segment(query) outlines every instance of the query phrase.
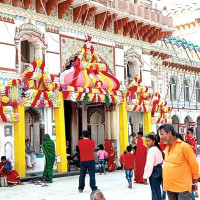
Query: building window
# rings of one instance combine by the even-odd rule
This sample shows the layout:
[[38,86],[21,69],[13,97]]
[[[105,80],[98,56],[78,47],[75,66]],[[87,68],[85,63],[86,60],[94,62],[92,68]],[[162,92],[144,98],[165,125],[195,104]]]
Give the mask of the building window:
[[199,104],[200,102],[200,83],[198,82],[196,82],[196,100]]
[[190,121],[189,117],[185,117],[184,123],[186,124],[186,129],[187,131],[190,127]]
[[176,101],[177,99],[177,87],[176,82],[174,78],[171,78],[170,81],[170,98],[172,101]]
[[133,79],[134,81],[135,76],[140,75],[138,76],[142,75],[140,73],[140,67],[136,60],[134,60],[131,62],[129,61],[127,65],[127,72],[126,70],[125,75],[127,75],[128,79],[128,83],[129,85],[132,81]]
[[179,121],[177,117],[178,116],[173,115],[172,118],[172,125],[174,128],[177,134],[178,132],[179,134]]
[[21,44],[21,62],[26,63],[30,63],[30,43],[26,40],[24,41],[22,41]]
[[37,50],[36,49],[33,43],[30,42],[26,40],[22,41],[21,42],[21,69],[22,71],[26,70],[26,69],[29,65],[29,63],[33,62],[35,59],[35,54]]
[[154,81],[151,81],[151,83],[153,94],[155,94],[155,86]]
[[184,100],[187,102],[189,102],[190,98],[189,97],[189,85],[187,80],[184,80]]

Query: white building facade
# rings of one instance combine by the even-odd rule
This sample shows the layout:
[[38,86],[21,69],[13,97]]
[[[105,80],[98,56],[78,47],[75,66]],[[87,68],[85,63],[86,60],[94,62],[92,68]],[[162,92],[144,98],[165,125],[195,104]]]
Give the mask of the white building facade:
[[[55,82],[62,84],[64,75],[70,73],[72,69],[68,69],[67,66],[75,55],[84,46],[85,36],[91,35],[94,47],[103,60],[109,67],[108,72],[117,78],[120,83],[120,90],[125,91],[128,85],[137,74],[141,77],[143,86],[149,87],[150,94],[154,89],[159,91],[165,96],[163,91],[166,87],[167,82],[170,76],[170,72],[166,72],[168,78],[165,77],[166,82],[163,86],[163,71],[159,65],[158,71],[152,72],[153,65],[151,52],[154,50],[160,51],[160,47],[153,45],[156,41],[171,34],[173,30],[172,23],[172,19],[143,6],[142,4],[137,5],[132,2],[117,0],[111,2],[96,0],[98,1],[69,1],[45,0],[19,1],[2,0],[0,4],[1,11],[0,16],[0,81],[3,85],[7,85],[9,80],[14,79],[23,79],[21,75],[30,63],[35,60],[40,59],[44,61],[46,65],[45,70],[56,77]],[[67,148],[69,154],[73,153],[83,130],[88,129],[97,133],[92,136],[98,146],[105,138],[114,140],[119,152],[120,143],[119,110],[119,104],[113,105],[108,108],[103,104],[86,105],[81,102],[74,101],[65,101],[65,125]],[[42,152],[40,147],[44,134],[50,134],[53,140],[56,141],[54,112],[52,108],[25,107],[25,136],[31,138],[31,142],[38,155],[37,159],[42,159]],[[0,135],[0,155],[5,155],[14,163],[15,159],[14,144],[14,124],[10,122],[6,123],[0,122],[0,129],[2,133]],[[143,113],[139,112],[128,113],[128,120],[126,123],[131,127],[128,134],[144,129]],[[172,51],[165,49],[164,54],[168,55]],[[195,122],[197,115],[188,119]],[[41,171],[42,165],[36,170]],[[155,87],[151,86],[153,80]],[[20,94],[23,96],[23,90]],[[169,94],[166,99],[169,100]]]

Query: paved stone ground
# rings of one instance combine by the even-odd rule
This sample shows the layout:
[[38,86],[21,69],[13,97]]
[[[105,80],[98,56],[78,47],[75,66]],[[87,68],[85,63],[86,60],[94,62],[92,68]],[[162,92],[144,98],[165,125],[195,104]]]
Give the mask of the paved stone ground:
[[[83,193],[78,193],[78,180],[79,176],[75,176],[62,178],[56,178],[53,183],[46,187],[41,187],[41,185],[34,185],[29,183],[25,183],[25,185],[21,186],[17,186],[10,188],[0,188],[0,200],[88,200],[91,192],[89,185],[89,178],[87,174],[86,181],[86,185],[85,189]],[[107,175],[102,175],[96,174],[96,179],[98,188],[101,189],[105,196],[106,200],[129,200],[133,199],[138,200],[151,200],[151,196],[150,185],[133,184],[133,189],[131,190],[127,188],[127,182],[125,178],[125,175],[123,171],[115,171],[117,172],[107,173]],[[200,156],[198,156],[198,160],[200,161]]]
[[[78,183],[78,176],[69,177],[61,178],[54,179],[54,183],[46,187],[41,187],[41,185],[34,185],[29,183],[25,183],[25,185],[21,186],[17,186],[10,188],[0,188],[0,199],[5,200],[64,200],[89,200],[89,198],[91,191],[89,187],[89,179],[87,174],[86,182],[86,186],[83,193],[78,193],[77,187]],[[101,189],[105,196],[107,200],[128,200],[132,199],[141,200],[151,200],[151,195],[150,186],[146,185],[134,184],[132,190],[128,189],[126,179],[123,171],[117,171],[112,173],[107,173],[107,175],[102,175],[96,174],[97,186]]]

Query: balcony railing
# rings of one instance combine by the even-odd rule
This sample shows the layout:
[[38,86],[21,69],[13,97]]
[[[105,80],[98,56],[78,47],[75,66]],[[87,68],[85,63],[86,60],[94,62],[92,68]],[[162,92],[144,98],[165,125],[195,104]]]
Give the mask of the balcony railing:
[[161,13],[156,13],[155,10],[141,6],[139,6],[130,1],[120,0],[114,0],[109,2],[109,4],[108,5],[108,0],[92,0],[94,1],[104,5],[104,6],[108,7],[108,6],[113,8],[119,11],[120,12],[122,12],[134,15],[134,16],[146,19],[154,22],[157,23],[168,26],[169,27],[173,27],[173,22],[172,17],[163,16]]

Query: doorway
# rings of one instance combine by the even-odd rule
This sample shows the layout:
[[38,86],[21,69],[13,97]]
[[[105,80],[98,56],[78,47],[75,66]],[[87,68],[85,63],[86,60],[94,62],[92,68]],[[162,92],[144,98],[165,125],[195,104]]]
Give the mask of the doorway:
[[41,109],[39,108],[28,108],[25,112],[25,132],[26,138],[29,137],[30,139],[31,144],[33,148],[36,152],[38,154],[42,153],[41,152],[41,150],[40,146],[42,142],[44,137],[44,133],[43,129],[41,125],[41,118],[40,113],[38,109]]
[[67,154],[71,154],[72,140],[71,132],[72,132],[71,128],[72,114],[72,109],[71,102],[67,101],[64,101],[64,106],[65,122],[65,128],[66,142]]
[[106,137],[105,134],[105,110],[103,106],[92,106],[88,108],[88,131],[90,132],[91,138],[91,139],[95,141],[95,143],[96,149],[100,144],[104,144],[104,141]]

